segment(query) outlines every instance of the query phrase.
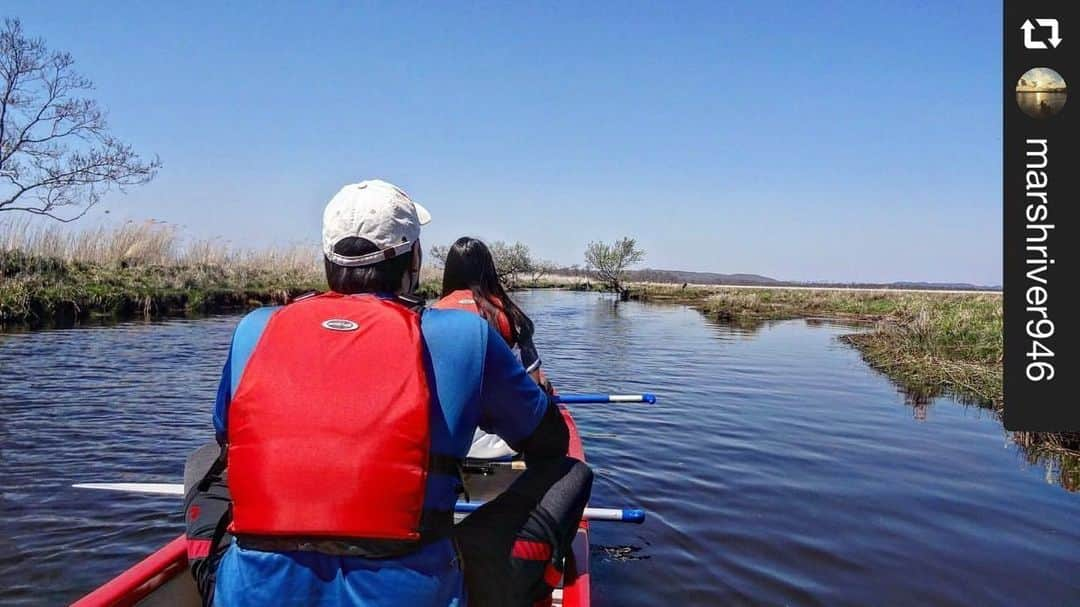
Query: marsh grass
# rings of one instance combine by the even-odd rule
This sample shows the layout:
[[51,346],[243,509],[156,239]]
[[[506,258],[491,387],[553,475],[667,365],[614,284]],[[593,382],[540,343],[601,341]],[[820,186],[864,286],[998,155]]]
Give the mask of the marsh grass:
[[55,225],[34,225],[28,222],[0,223],[0,324],[65,324],[91,317],[123,317],[218,311],[281,302],[300,293],[326,288],[316,249],[301,247],[259,250],[237,249],[215,240],[185,242],[174,225],[150,221],[141,223],[130,222],[113,227],[68,232]]
[[[186,240],[176,226],[153,220],[71,231],[54,224],[37,224],[27,221],[0,222],[0,325],[63,325],[91,317],[117,318],[221,311],[282,302],[303,292],[326,290],[322,261],[316,246],[260,249],[239,249],[222,240]],[[436,299],[441,289],[442,271],[426,265],[422,272],[419,295]],[[553,276],[521,285],[532,288],[572,288],[583,280]]]
[[688,303],[711,318],[751,327],[766,320],[814,317],[825,317],[868,324],[870,330],[845,336],[844,340],[858,347],[870,364],[883,371],[913,393],[931,395],[948,392],[965,399],[998,409],[1001,405],[1002,311],[1000,295],[995,293],[939,293],[931,292],[699,287],[643,285],[634,288],[634,295],[642,299]]
[[[632,289],[632,297],[645,300],[674,302],[693,306],[710,318],[753,329],[770,320],[798,318],[827,318],[861,323],[867,330],[840,337],[857,348],[868,363],[902,387],[911,403],[925,403],[937,395],[948,394],[965,403],[989,408],[999,417],[1003,410],[1002,370],[1003,348],[1003,318],[1000,293],[943,293],[935,292],[701,287],[649,284],[637,284]],[[1068,490],[1080,490],[1080,433],[1042,433],[1016,432],[1011,435],[1030,464],[1041,463]]]
[[1029,432],[1012,432],[1012,441],[1021,447],[1027,462],[1032,465],[1041,465],[1045,467],[1047,482],[1057,482],[1066,489],[1073,492],[1080,491],[1080,438],[1080,433],[1075,432],[1061,433]]

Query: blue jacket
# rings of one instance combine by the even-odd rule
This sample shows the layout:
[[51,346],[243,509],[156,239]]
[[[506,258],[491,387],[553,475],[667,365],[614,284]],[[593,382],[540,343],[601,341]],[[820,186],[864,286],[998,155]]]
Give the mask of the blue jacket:
[[[215,593],[215,605],[332,605],[464,607],[466,590],[451,540],[440,540],[402,558],[390,559],[333,556],[310,552],[262,552],[231,545],[219,564]],[[430,359],[429,380],[433,399],[431,433],[432,452],[462,458],[467,454],[476,427],[515,443],[533,434],[548,406],[547,396],[538,388],[500,336],[479,316],[458,310],[426,310],[420,325]],[[275,308],[261,308],[245,316],[236,329],[220,383],[214,413],[214,425],[220,440],[226,434],[229,405],[249,356]],[[429,474],[425,507],[443,510],[453,509],[457,479],[448,474]]]

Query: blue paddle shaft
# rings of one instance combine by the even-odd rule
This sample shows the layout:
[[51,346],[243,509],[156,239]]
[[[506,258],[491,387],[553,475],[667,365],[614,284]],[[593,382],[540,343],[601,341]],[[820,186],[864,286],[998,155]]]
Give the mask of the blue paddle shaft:
[[560,394],[555,397],[556,402],[564,404],[584,404],[607,403],[644,403],[653,404],[657,401],[655,395],[650,393],[621,395],[615,394],[600,394],[602,393],[590,394]]
[[[583,518],[592,521],[605,521],[624,522],[638,524],[642,523],[645,519],[645,512],[643,509],[629,508],[624,509],[620,508],[585,508]],[[455,505],[455,512],[462,513],[468,513],[473,512],[485,504],[478,502],[457,502]]]

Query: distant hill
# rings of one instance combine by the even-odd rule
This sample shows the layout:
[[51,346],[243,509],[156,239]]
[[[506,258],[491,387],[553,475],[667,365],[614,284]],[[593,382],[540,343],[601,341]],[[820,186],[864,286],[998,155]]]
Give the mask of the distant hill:
[[978,290],[983,291],[987,290],[994,291],[999,291],[1003,288],[999,285],[977,285],[969,283],[946,283],[924,282],[895,282],[885,285],[890,288],[907,289],[932,289],[955,290]]
[[[653,269],[648,268],[637,270],[629,270],[627,274],[630,281],[668,283],[679,284],[684,283],[718,285],[773,285],[782,284],[781,281],[765,276],[753,274],[729,274],[675,270]],[[552,273],[565,276],[587,277],[588,273],[578,266],[564,268],[558,268]]]
[[786,285],[812,287],[847,288],[882,289],[915,290],[975,291],[1000,291],[1002,287],[998,285],[990,286],[978,285],[966,283],[923,282],[903,281],[885,283],[849,283],[825,282],[780,283]]
[[[822,287],[835,288],[860,288],[977,291],[1001,291],[1000,285],[987,286],[964,283],[947,283],[900,281],[885,283],[800,282],[794,281],[785,281],[762,275],[741,273],[727,274],[720,273],[657,269],[643,269],[628,271],[630,281],[680,284],[683,283],[713,285]],[[580,268],[561,268],[554,273],[572,276],[587,276]]]
[[763,275],[739,273],[731,274],[674,270],[650,269],[628,271],[631,281],[676,283],[731,285],[779,285],[781,281]]

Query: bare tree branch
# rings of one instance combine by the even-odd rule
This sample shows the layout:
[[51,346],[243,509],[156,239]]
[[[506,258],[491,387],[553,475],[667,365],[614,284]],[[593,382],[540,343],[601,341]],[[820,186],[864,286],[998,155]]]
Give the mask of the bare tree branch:
[[70,222],[81,217],[111,189],[146,183],[154,177],[161,163],[158,157],[145,162],[128,146],[109,134],[104,112],[93,99],[81,97],[82,93],[93,89],[93,83],[73,70],[74,60],[69,54],[49,51],[43,40],[26,38],[19,20],[5,19],[0,35],[0,144],[0,175],[8,184],[0,183],[0,211],[20,211]]
[[554,272],[556,265],[552,262],[534,258],[530,260],[529,274],[531,283],[536,286],[543,277]]
[[636,248],[636,240],[625,237],[611,244],[599,242],[590,242],[585,252],[586,268],[594,274],[595,278],[620,294],[621,299],[626,299],[627,292],[623,286],[626,276],[626,270],[631,266],[644,260],[645,252]]
[[519,275],[530,271],[532,267],[531,253],[528,246],[520,242],[516,242],[512,245],[501,241],[497,241],[488,245],[496,267],[496,272],[500,281],[506,288],[514,288],[517,284]]
[[430,254],[433,260],[434,267],[441,269],[445,267],[446,261],[449,251],[449,245],[433,245],[430,249]]

